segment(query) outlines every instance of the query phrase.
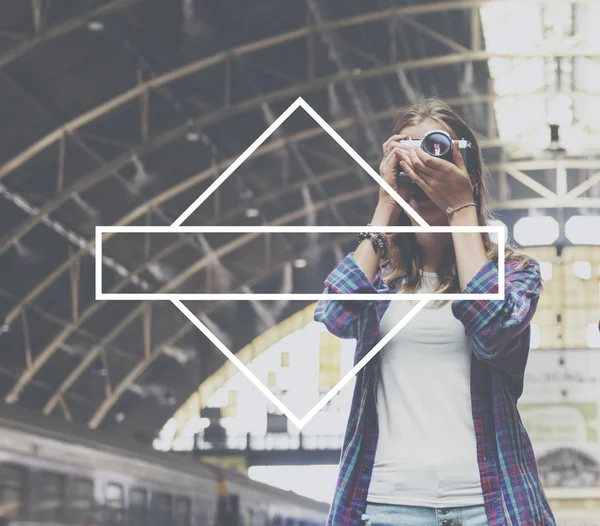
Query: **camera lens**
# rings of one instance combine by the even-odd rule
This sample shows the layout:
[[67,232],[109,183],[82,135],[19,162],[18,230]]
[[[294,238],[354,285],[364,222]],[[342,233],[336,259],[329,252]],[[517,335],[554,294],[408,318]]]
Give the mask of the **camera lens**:
[[441,130],[438,130],[427,133],[422,141],[421,148],[430,155],[438,157],[448,157],[449,152],[451,152],[453,145],[452,139],[447,132]]

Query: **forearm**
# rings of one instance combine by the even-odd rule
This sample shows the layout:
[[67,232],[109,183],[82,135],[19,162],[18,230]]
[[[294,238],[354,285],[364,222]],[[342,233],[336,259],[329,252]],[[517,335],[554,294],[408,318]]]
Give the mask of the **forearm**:
[[[380,255],[376,252],[370,239],[367,238],[359,244],[354,253],[354,258],[358,267],[359,267],[371,282],[374,279],[379,269],[380,261]],[[377,207],[371,221],[371,226],[391,226],[397,218],[398,212],[391,206],[379,204]]]
[[[460,232],[453,232],[452,235],[457,265],[459,281],[461,292],[465,289],[467,285],[487,262],[488,258],[481,233],[477,232],[468,233]],[[453,227],[462,226],[479,226],[477,215],[474,207],[467,207],[456,212],[451,216],[449,224]]]
[[472,337],[476,354],[480,357],[491,359],[496,358],[510,351],[513,340],[526,329],[535,313],[542,289],[541,276],[538,263],[533,260],[528,261],[525,268],[522,268],[523,262],[515,258],[505,261],[505,300],[471,300],[469,294],[492,294],[497,292],[498,269],[495,263],[487,261],[473,280],[467,285],[465,299],[454,301],[452,307],[454,316],[464,323],[467,334]]

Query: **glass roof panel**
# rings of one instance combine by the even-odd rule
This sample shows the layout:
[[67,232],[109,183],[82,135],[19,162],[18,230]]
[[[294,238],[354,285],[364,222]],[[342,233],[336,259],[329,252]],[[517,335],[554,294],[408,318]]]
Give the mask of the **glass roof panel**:
[[488,62],[494,93],[500,97],[494,104],[499,135],[509,144],[508,153],[517,156],[537,156],[550,146],[549,124],[559,124],[560,145],[571,154],[582,154],[597,149],[600,142],[600,59],[592,55],[600,53],[600,33],[597,29],[600,18],[600,2],[574,2],[570,0],[555,0],[544,2],[502,0],[481,5],[480,13],[486,49],[495,55]]

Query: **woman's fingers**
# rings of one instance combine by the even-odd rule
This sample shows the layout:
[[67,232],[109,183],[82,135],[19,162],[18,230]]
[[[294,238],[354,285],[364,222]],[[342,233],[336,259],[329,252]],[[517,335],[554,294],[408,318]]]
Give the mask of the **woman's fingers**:
[[409,164],[410,158],[403,157],[402,153],[397,152],[397,155],[400,162],[400,165],[405,173],[425,192],[430,188],[425,178],[416,173],[412,166]]
[[413,148],[405,144],[403,144],[399,141],[391,141],[389,144],[389,149],[388,151],[399,148],[405,151],[409,151]]
[[416,157],[418,157],[425,168],[430,172],[442,172],[446,170],[448,166],[448,161],[428,154],[420,148],[415,149]]
[[390,147],[390,143],[394,141],[399,141],[400,139],[401,141],[404,136],[400,135],[393,135],[386,140],[382,146],[384,154],[389,153]]
[[414,149],[409,152],[409,156],[413,169],[421,176],[425,178],[435,177],[436,173],[436,170],[426,164],[426,159],[422,157],[418,149]]
[[409,136],[405,135],[394,135],[389,138],[388,139],[382,146],[384,155],[385,155],[390,152],[393,147],[397,147],[398,145],[399,144],[394,145],[390,144],[393,142],[397,143],[402,140],[407,138]]
[[[383,159],[380,165],[379,173],[382,178],[394,191],[397,191],[397,176],[399,168],[398,160],[395,154],[396,149],[391,149]],[[392,198],[382,186],[380,189],[380,196],[387,200]]]
[[395,152],[395,148],[391,148],[383,158],[380,164],[380,171],[388,171],[394,169],[398,162],[394,152]]
[[414,171],[415,168],[409,150],[401,149],[398,148],[394,150],[396,154],[397,160],[397,162],[403,161],[409,165]]

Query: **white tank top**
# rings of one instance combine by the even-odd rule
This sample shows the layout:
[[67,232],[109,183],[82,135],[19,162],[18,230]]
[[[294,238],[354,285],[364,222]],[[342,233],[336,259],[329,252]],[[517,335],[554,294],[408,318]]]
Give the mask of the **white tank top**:
[[[377,389],[377,408],[379,435],[375,462],[368,497],[369,502],[377,503],[431,507],[454,507],[484,504],[476,453],[476,441],[472,414],[470,386],[471,345],[461,322],[453,316],[450,301],[439,307],[430,301],[380,352],[381,374]],[[416,301],[391,301],[381,323],[382,336],[390,331],[416,303]],[[419,293],[433,293],[438,285],[437,274],[424,272]]]

